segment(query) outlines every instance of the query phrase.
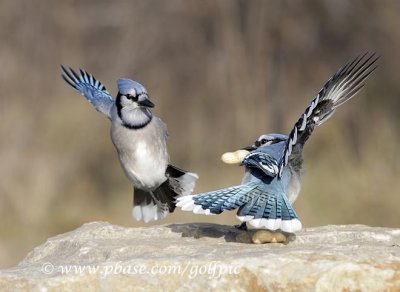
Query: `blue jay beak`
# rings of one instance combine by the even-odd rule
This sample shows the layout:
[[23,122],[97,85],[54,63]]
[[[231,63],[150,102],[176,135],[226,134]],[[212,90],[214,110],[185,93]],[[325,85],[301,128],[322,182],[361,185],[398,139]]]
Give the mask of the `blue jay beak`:
[[246,150],[250,152],[257,149],[257,147],[253,145],[254,146],[249,146],[242,148],[242,150]]
[[151,100],[147,98],[142,101],[138,101],[138,105],[146,107],[153,108],[155,106],[153,102],[151,101],[149,101]]

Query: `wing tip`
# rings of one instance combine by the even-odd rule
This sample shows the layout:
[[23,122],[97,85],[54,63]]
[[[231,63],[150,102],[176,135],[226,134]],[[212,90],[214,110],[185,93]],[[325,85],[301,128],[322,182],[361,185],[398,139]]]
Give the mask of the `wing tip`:
[[78,69],[80,75],[74,70],[70,67],[63,64],[60,64],[61,69],[62,71],[61,75],[65,82],[66,82],[71,86],[77,89],[77,84],[80,83],[85,83],[93,86],[97,89],[102,91],[106,93],[108,93],[108,92],[105,86],[97,79],[93,75],[89,73],[85,70],[81,68]]

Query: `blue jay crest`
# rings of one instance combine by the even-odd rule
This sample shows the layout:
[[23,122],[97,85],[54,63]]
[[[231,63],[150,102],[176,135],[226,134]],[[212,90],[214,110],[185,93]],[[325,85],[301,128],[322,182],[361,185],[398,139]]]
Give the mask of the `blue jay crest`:
[[142,94],[146,94],[147,96],[147,91],[145,87],[141,84],[135,81],[128,79],[118,79],[117,83],[119,92],[123,93],[124,94],[129,93],[135,96],[141,95]]

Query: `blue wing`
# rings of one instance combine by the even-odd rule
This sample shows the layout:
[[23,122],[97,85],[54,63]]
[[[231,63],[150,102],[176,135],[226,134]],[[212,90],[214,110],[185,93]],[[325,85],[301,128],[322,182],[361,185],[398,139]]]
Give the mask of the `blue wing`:
[[61,76],[69,85],[79,91],[98,111],[106,115],[111,119],[111,109],[114,103],[114,99],[112,97],[106,89],[104,85],[93,77],[93,75],[89,74],[84,70],[80,70],[80,76],[71,68],[67,69],[62,65],[61,66],[63,72]]
[[252,152],[245,157],[243,161],[243,163],[245,166],[253,168],[257,168],[261,170],[267,175],[271,177],[275,177],[279,172],[279,167],[278,162],[275,158],[268,154],[264,152],[260,152],[256,151],[257,152]]
[[280,229],[286,232],[298,232],[301,228],[301,224],[295,211],[284,193],[276,189],[271,189],[270,186],[263,183],[250,182],[246,184],[196,195],[179,197],[177,200],[177,206],[181,207],[183,211],[192,211],[197,214],[204,214],[208,215],[215,214],[219,214],[226,210],[233,210],[239,208],[237,215],[240,220],[248,222],[253,226],[257,228],[266,228],[272,230]]
[[294,148],[303,146],[312,133],[315,127],[321,125],[331,117],[335,112],[337,108],[349,100],[361,90],[367,77],[376,69],[375,63],[379,57],[375,57],[375,53],[369,55],[366,53],[350,62],[338,70],[326,83],[323,87],[313,99],[311,103],[304,113],[296,123],[288,138],[282,157],[279,164],[279,176],[281,176],[283,169],[288,163],[291,153]]
[[248,183],[248,184],[230,187],[228,188],[195,195],[193,197],[193,205],[201,205],[204,210],[209,209],[212,214],[218,214],[226,210],[233,210],[240,207],[248,202],[252,198],[248,198],[249,194],[253,189],[257,187],[257,183]]

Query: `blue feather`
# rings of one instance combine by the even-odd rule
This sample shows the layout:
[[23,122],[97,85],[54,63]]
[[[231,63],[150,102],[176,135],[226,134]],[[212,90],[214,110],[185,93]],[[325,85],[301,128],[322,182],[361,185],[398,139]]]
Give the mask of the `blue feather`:
[[71,68],[67,69],[61,64],[62,72],[62,78],[72,87],[79,91],[83,95],[84,95],[89,102],[99,111],[111,118],[111,109],[114,104],[114,100],[105,87],[101,82],[94,78],[94,76],[81,69],[80,70],[80,76]]
[[256,219],[260,218],[289,220],[299,218],[283,192],[273,192],[263,183],[250,182],[250,183],[205,193],[196,195],[193,198],[194,204],[202,206],[203,209],[209,209],[212,214],[219,214],[225,210],[233,210],[239,207],[238,216],[252,216]]
[[132,95],[138,96],[142,94],[146,94],[147,96],[147,91],[145,87],[141,84],[140,83],[130,79],[122,78],[117,81],[118,89],[120,93],[125,94],[132,94],[132,90],[135,90],[135,93]]

